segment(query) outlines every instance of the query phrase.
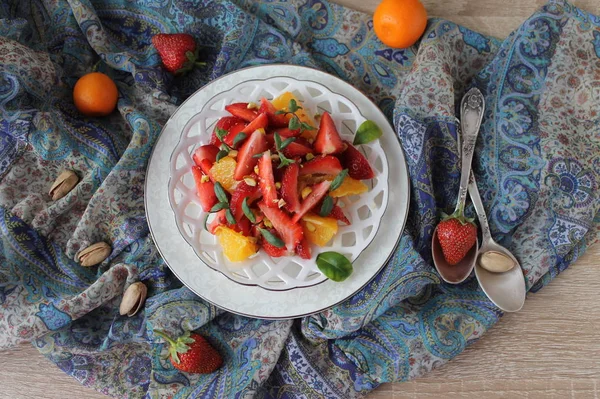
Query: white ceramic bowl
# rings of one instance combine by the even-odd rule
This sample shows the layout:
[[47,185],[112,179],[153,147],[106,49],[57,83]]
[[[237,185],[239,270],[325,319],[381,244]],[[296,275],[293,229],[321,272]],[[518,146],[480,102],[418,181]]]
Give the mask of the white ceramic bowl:
[[261,96],[272,99],[289,90],[302,102],[301,106],[312,115],[326,111],[330,113],[342,138],[352,142],[356,130],[366,118],[351,99],[333,92],[320,83],[283,76],[270,77],[247,80],[210,98],[197,113],[191,116],[183,128],[178,143],[172,153],[170,161],[170,177],[168,185],[169,200],[180,234],[192,248],[202,263],[240,284],[258,286],[271,290],[287,290],[319,284],[327,279],[318,269],[315,261],[318,254],[327,251],[336,251],[354,261],[375,237],[388,202],[388,162],[379,140],[360,146],[377,176],[368,182],[369,191],[359,196],[343,197],[340,205],[351,222],[349,226],[341,225],[335,237],[325,247],[311,246],[312,258],[307,260],[294,256],[271,258],[261,249],[257,254],[242,262],[230,262],[224,256],[215,236],[204,229],[205,214],[200,205],[191,171],[193,161],[191,156],[196,148],[209,142],[215,124],[221,117],[230,115],[225,109],[226,105],[237,102],[260,101]]

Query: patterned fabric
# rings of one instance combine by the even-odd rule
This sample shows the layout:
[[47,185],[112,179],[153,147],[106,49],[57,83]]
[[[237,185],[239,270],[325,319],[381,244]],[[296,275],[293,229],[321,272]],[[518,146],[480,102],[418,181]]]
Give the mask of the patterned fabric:
[[[29,341],[61,369],[85,385],[115,397],[223,398],[227,397],[358,398],[384,382],[412,379],[453,358],[498,321],[502,313],[486,298],[473,278],[458,286],[444,285],[432,266],[429,243],[440,212],[452,210],[458,188],[457,125],[455,117],[462,94],[474,84],[486,95],[487,109],[473,164],[495,238],[514,252],[525,271],[529,290],[540,290],[599,238],[600,116],[600,19],[561,0],[551,1],[502,42],[443,20],[431,20],[419,45],[405,50],[387,48],[375,38],[370,16],[319,0],[197,0],[8,0],[0,8],[0,348]],[[204,84],[225,73],[247,66],[279,62],[304,65],[328,71],[355,85],[376,102],[392,122],[405,151],[411,178],[411,210],[405,231],[393,257],[377,277],[347,301],[321,313],[291,322],[251,319],[224,312],[189,292],[170,272],[152,244],[144,214],[143,187],[148,158],[162,126],[177,105]],[[198,330],[224,355],[225,367],[210,375],[192,375],[176,371],[165,358],[164,343],[153,335],[154,328],[176,335],[186,330]],[[99,69],[113,77],[119,89],[118,111],[105,118],[83,118],[74,108],[71,97],[73,83],[99,61]],[[203,44],[202,56],[209,64],[181,79],[165,74],[149,39],[158,32],[190,32]],[[117,308],[125,287],[141,279],[150,289],[144,311],[131,318],[119,316]],[[79,251],[98,240],[112,243],[111,256],[97,268],[83,268],[73,261]],[[56,202],[46,194],[56,176],[66,168],[77,171],[81,180],[75,190]]]

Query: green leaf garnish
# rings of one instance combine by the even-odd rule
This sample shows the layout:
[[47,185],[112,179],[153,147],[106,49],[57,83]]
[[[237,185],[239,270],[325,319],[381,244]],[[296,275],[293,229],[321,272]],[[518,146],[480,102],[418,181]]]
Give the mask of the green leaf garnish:
[[357,130],[353,143],[355,145],[365,144],[375,140],[381,137],[383,133],[380,127],[374,122],[370,120],[366,120],[361,124]]
[[291,113],[295,113],[298,109],[302,109],[302,107],[299,107],[295,99],[290,99],[289,103],[288,104],[288,111]]
[[262,151],[261,153],[256,154],[251,157],[253,158],[261,158],[263,155]]
[[294,137],[290,137],[280,143],[278,150],[282,150],[288,146],[290,144],[296,140],[296,138]]
[[293,159],[290,159],[285,156],[282,152],[278,152],[280,162],[277,168],[278,169],[282,168],[295,162]]
[[229,224],[234,225],[236,224],[236,221],[230,209],[228,208],[225,214],[226,214],[226,218]]
[[248,205],[247,201],[249,197],[245,197],[242,203],[242,209],[245,216],[249,219],[252,224],[256,223],[256,219],[255,216]]
[[217,137],[218,137],[220,141],[223,141],[225,136],[228,134],[228,131],[224,129],[218,127],[215,129],[215,133]]
[[285,244],[281,239],[274,235],[269,231],[261,228],[259,230],[262,235],[266,240],[269,243],[274,246],[278,248],[282,248],[286,245]]
[[348,169],[344,169],[335,177],[330,186],[329,191],[333,191],[340,187],[342,184],[345,178],[348,174]]
[[294,115],[289,121],[288,124],[288,128],[291,130],[296,130],[300,129],[301,125],[301,124],[297,116]]
[[208,219],[210,215],[210,213],[207,213],[207,214],[204,219],[204,224],[203,222],[204,228],[207,232],[208,231],[208,227],[207,225]]
[[212,213],[213,213],[217,212],[221,210],[229,207],[229,204],[226,202],[219,202],[212,207],[209,212]]
[[237,147],[236,146],[239,142],[245,140],[247,136],[245,133],[241,132],[235,136],[235,137],[233,141],[233,147]]
[[276,132],[274,134],[274,138],[275,146],[276,150],[280,150],[281,143],[281,139],[280,135]]
[[229,151],[225,150],[221,150],[217,153],[216,158],[216,162],[220,161],[222,158],[226,157],[229,153]]
[[228,199],[226,194],[225,191],[222,186],[219,182],[215,182],[214,185],[214,191],[217,198],[220,202],[223,202],[228,203]]
[[346,279],[352,274],[353,268],[351,262],[344,256],[336,252],[331,251],[329,252],[324,252],[318,255],[316,259],[316,262],[319,269],[324,275],[333,281],[338,282],[344,281]]
[[277,110],[275,113],[275,115],[278,115],[287,114],[287,112],[283,110]]
[[305,122],[302,122],[301,125],[301,129],[302,131],[309,130],[316,130],[316,128]]
[[333,198],[330,196],[326,196],[322,204],[319,214],[321,217],[325,217],[329,216],[333,208],[334,203],[333,202]]

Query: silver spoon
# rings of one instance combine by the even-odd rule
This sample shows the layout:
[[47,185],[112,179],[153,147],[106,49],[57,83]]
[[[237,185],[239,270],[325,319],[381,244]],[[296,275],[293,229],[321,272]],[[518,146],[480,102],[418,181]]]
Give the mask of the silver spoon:
[[490,230],[485,210],[476,184],[475,177],[471,174],[468,190],[479,220],[482,232],[482,242],[475,268],[476,277],[483,291],[494,304],[504,311],[509,312],[519,311],[523,306],[526,295],[526,286],[524,276],[518,261],[510,251],[493,240]]
[[[471,88],[463,97],[461,101],[461,110],[460,115],[462,138],[458,142],[462,142],[461,159],[461,175],[457,205],[453,215],[458,216],[463,216],[474,149],[485,108],[484,98],[481,92],[476,88]],[[432,239],[432,256],[436,269],[444,281],[453,284],[458,284],[462,282],[470,275],[473,270],[478,251],[478,241],[457,265],[451,265],[445,260],[439,240],[436,227]]]

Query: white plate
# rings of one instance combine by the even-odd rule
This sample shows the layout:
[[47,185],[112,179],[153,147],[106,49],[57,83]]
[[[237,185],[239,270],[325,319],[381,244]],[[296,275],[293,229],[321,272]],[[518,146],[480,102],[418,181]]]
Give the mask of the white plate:
[[358,147],[366,156],[375,173],[375,177],[367,181],[369,191],[358,196],[342,197],[340,203],[351,224],[341,226],[333,239],[325,247],[311,246],[312,259],[303,259],[298,256],[272,258],[261,250],[243,262],[231,262],[225,257],[216,237],[203,228],[207,213],[202,210],[191,169],[193,164],[192,155],[197,147],[209,143],[215,123],[222,117],[230,115],[225,109],[226,105],[242,101],[259,102],[260,98],[272,99],[286,92],[292,92],[310,116],[326,111],[330,113],[342,138],[352,143],[356,129],[367,119],[350,99],[331,91],[326,87],[316,82],[281,76],[269,76],[244,81],[229,90],[220,92],[204,103],[200,112],[187,121],[180,135],[179,141],[172,154],[170,164],[169,199],[180,233],[204,263],[232,280],[245,285],[256,285],[273,290],[287,290],[319,284],[328,278],[316,266],[316,257],[320,252],[333,251],[343,254],[353,263],[360,254],[373,240],[388,202],[388,165],[385,153],[378,140]]
[[[146,213],[152,236],[159,251],[173,272],[185,285],[199,296],[223,309],[252,317],[278,319],[298,317],[318,312],[339,303],[359,290],[377,274],[392,254],[402,233],[408,212],[409,194],[408,174],[403,152],[394,132],[381,111],[358,90],[339,79],[323,72],[303,67],[284,65],[269,65],[240,70],[217,79],[199,90],[184,102],[167,122],[154,148],[147,170],[145,197]],[[379,141],[387,156],[387,169],[392,172],[388,178],[387,205],[384,209],[381,223],[371,243],[361,252],[353,263],[354,272],[345,282],[337,283],[328,280],[316,285],[283,291],[268,290],[259,286],[241,285],[203,263],[193,248],[180,232],[169,199],[170,164],[172,155],[177,147],[185,127],[193,117],[199,114],[211,99],[249,81],[260,79],[265,80],[275,77],[289,79],[299,82],[309,82],[323,86],[333,93],[349,99],[364,118],[372,120],[382,127],[384,134]]]

